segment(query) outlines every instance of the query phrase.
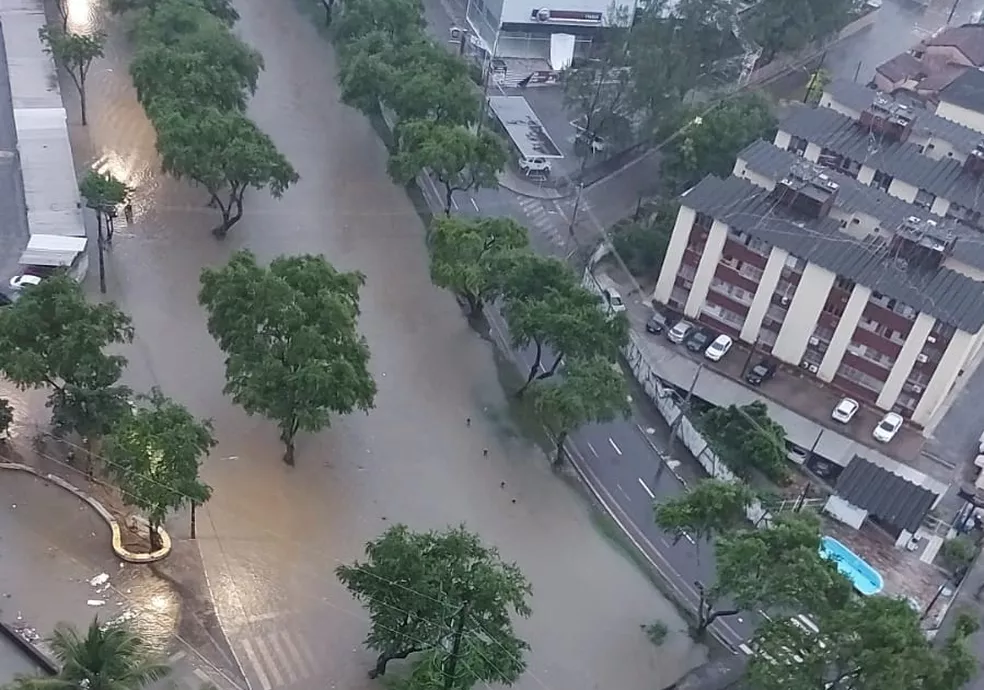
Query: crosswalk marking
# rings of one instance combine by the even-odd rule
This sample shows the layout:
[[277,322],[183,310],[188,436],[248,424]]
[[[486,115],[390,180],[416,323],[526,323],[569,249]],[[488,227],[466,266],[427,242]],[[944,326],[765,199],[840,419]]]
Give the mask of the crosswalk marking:
[[262,637],[256,637],[255,642],[260,655],[267,664],[267,669],[272,677],[274,682],[278,686],[284,685],[284,679],[269,650]]
[[303,666],[299,667],[297,672],[295,672],[294,665],[290,663],[289,659],[281,646],[277,634],[269,635],[269,643],[277,657],[280,659],[291,683],[296,683],[305,672]]
[[242,640],[241,644],[252,667],[264,690],[272,690],[272,686],[261,665],[252,646],[248,640]]
[[313,653],[305,638],[303,637],[298,637],[298,646],[301,652],[309,662],[312,668],[317,668],[317,658]]
[[184,658],[186,655],[186,651],[180,650],[172,654],[168,659],[168,664],[172,665]]
[[199,668],[194,668],[193,673],[198,679],[204,683],[212,683],[211,678],[203,670]]
[[[285,647],[287,650],[290,657],[301,671],[301,673],[304,673],[305,663],[297,647],[293,643],[288,635],[282,631],[280,635]],[[312,668],[314,665],[312,662]]]

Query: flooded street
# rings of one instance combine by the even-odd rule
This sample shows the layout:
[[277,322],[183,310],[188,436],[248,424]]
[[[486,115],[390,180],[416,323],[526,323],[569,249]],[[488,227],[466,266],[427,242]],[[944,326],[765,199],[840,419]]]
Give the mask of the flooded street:
[[[685,623],[630,560],[606,536],[587,501],[552,474],[542,453],[517,433],[502,389],[494,349],[468,328],[453,298],[430,284],[421,222],[406,196],[385,174],[385,149],[362,115],[338,103],[333,53],[304,10],[286,0],[240,0],[240,35],[263,54],[267,65],[249,113],[295,166],[302,179],[279,201],[251,190],[243,219],[220,244],[207,232],[217,218],[203,194],[159,175],[152,131],[136,102],[126,70],[127,47],[123,22],[112,22],[106,59],[94,64],[90,78],[90,127],[72,131],[79,164],[110,170],[136,189],[135,224],[119,226],[107,263],[110,294],[133,318],[137,336],[129,356],[128,384],[141,391],[155,384],[199,415],[213,418],[219,442],[204,470],[215,496],[199,515],[199,540],[219,615],[252,690],[378,687],[365,678],[371,655],[361,647],[368,626],[365,613],[334,580],[333,568],[360,555],[364,543],[397,521],[419,530],[464,522],[521,567],[533,585],[533,616],[517,626],[532,646],[528,671],[516,685],[520,689],[617,687],[621,690],[649,690],[672,681],[704,657],[681,632]],[[361,327],[369,341],[379,392],[375,411],[336,420],[332,429],[299,438],[297,468],[284,467],[274,425],[260,418],[250,418],[223,396],[222,356],[208,334],[196,297],[200,268],[221,263],[241,246],[267,259],[282,253],[322,253],[339,268],[366,273]],[[639,626],[662,619],[673,632],[661,648],[653,647]],[[85,21],[83,0],[74,0],[72,21]],[[183,516],[171,529],[186,530]]]

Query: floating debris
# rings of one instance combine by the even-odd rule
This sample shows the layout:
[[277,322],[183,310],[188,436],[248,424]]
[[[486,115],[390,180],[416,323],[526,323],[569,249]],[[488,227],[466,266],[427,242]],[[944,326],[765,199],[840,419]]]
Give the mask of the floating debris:
[[107,583],[109,579],[109,575],[104,572],[95,576],[89,580],[89,584],[94,587],[99,587]]
[[87,605],[94,607],[101,606],[105,604],[105,600],[95,599],[87,600]]

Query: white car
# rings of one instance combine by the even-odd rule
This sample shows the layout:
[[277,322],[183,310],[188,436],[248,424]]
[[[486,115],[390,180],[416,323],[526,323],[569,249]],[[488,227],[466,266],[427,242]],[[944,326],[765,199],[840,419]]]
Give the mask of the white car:
[[518,164],[520,170],[528,176],[549,176],[551,172],[552,168],[550,161],[543,157],[522,157]]
[[902,425],[904,420],[899,414],[892,412],[887,413],[873,430],[873,437],[877,440],[883,443],[888,443],[895,437]]
[[603,290],[603,295],[612,312],[617,313],[626,312],[626,306],[619,292],[611,288],[607,288]]
[[731,348],[733,344],[732,338],[723,334],[717,336],[711,344],[706,349],[704,353],[705,357],[710,360],[716,362],[722,359],[728,352]]
[[676,324],[667,332],[666,336],[669,341],[676,344],[681,343],[687,336],[693,328],[691,324],[685,321],[681,321]]
[[859,403],[851,398],[842,398],[832,412],[831,416],[834,420],[845,424],[849,423],[859,409]]
[[19,291],[26,287],[37,285],[41,282],[42,278],[40,276],[25,274],[17,275],[10,279],[9,285],[12,290]]

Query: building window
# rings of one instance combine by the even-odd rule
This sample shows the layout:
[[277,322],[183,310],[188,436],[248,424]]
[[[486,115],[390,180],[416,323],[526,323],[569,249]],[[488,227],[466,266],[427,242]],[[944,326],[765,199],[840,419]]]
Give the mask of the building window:
[[744,277],[756,283],[760,282],[763,275],[764,271],[756,266],[744,262],[739,269],[739,273]]
[[840,276],[838,276],[835,281],[835,286],[840,289],[849,292],[853,291],[855,284],[853,280]]
[[876,393],[881,391],[883,384],[880,380],[848,365],[842,363],[838,369],[838,375]]
[[744,322],[744,317],[721,306],[708,303],[705,303],[702,308],[701,311],[711,317],[738,329],[741,328]]
[[753,238],[747,243],[747,247],[753,252],[765,257],[768,257],[772,248],[770,244],[758,238]]

